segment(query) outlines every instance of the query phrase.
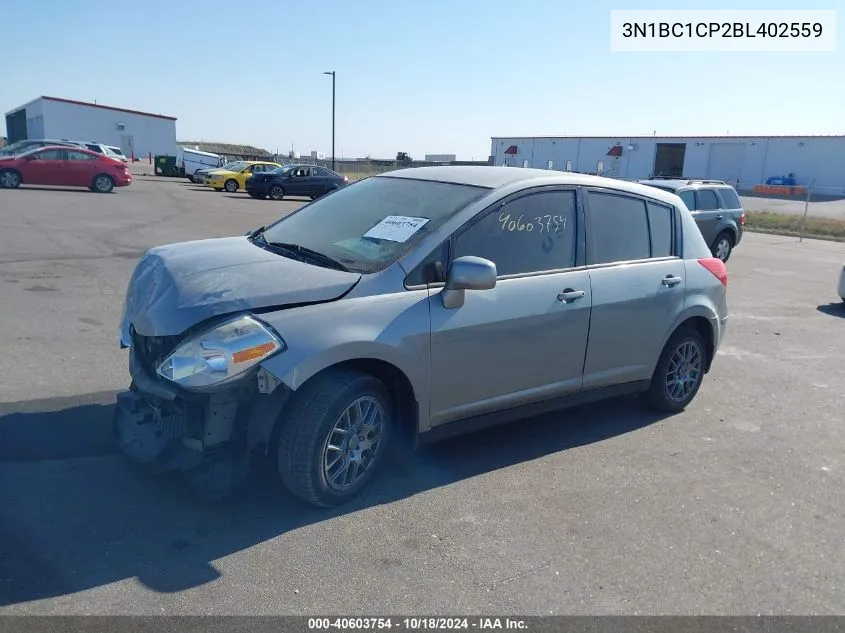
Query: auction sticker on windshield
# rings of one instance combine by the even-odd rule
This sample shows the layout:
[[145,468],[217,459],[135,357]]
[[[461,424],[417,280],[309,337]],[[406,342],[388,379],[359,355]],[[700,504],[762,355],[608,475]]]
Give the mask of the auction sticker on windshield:
[[397,242],[405,242],[409,239],[430,220],[427,218],[422,218],[403,216],[387,216],[362,236],[366,238],[387,240]]

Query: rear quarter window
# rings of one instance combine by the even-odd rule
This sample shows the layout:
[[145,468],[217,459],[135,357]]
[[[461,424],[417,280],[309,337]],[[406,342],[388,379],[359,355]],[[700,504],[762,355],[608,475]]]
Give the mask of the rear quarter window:
[[735,191],[729,188],[723,188],[717,190],[722,202],[722,208],[729,209],[739,209],[742,205]]

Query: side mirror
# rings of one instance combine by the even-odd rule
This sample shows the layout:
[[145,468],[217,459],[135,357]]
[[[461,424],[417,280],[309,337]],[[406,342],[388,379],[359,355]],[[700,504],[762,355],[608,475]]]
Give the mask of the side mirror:
[[458,308],[464,304],[466,290],[487,290],[495,287],[497,280],[497,270],[495,264],[489,260],[473,256],[464,256],[454,260],[447,276],[445,286],[441,294],[441,299],[444,307],[448,309]]

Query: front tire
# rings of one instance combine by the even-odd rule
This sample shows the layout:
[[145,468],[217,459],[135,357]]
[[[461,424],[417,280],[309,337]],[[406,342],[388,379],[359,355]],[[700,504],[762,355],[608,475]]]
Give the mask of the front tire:
[[110,193],[113,191],[115,183],[111,177],[104,174],[100,174],[94,178],[92,185],[92,190],[96,193]]
[[20,173],[15,170],[8,169],[0,171],[0,188],[14,189],[19,187],[21,183],[21,178]]
[[229,193],[234,193],[238,191],[239,186],[237,181],[233,179],[228,179],[224,184],[224,189]]
[[731,235],[728,231],[724,231],[719,234],[713,244],[711,251],[714,257],[718,258],[723,262],[727,262],[732,252],[733,244],[733,240]]
[[653,374],[649,388],[644,395],[644,399],[648,405],[657,410],[668,412],[680,412],[694,399],[702,383],[707,360],[707,353],[704,340],[700,333],[694,329],[682,326],[670,338],[663,350]]
[[333,507],[349,501],[370,483],[383,461],[395,417],[393,401],[385,385],[373,376],[353,371],[333,370],[315,378],[301,389],[282,420],[276,451],[278,472],[283,483],[292,494],[316,506]]
[[269,196],[271,200],[277,201],[281,201],[284,197],[284,189],[278,185],[273,185],[269,190]]

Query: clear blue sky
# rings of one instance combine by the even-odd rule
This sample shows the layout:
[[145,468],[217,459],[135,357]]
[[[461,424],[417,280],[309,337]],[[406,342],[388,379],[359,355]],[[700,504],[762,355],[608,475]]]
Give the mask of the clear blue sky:
[[32,0],[2,2],[4,63],[0,108],[5,112],[43,94],[177,116],[178,139],[247,143],[273,150],[331,151],[331,79],[321,72],[337,70],[337,155],[387,157],[404,150],[419,158],[425,153],[454,153],[464,159],[485,159],[490,151],[490,136],[686,134],[845,134],[845,58],[841,36],[836,53],[615,53],[610,51],[610,9],[727,8],[759,9],[842,8],[842,1],[805,4],[785,1],[701,2],[517,0],[228,0]]

